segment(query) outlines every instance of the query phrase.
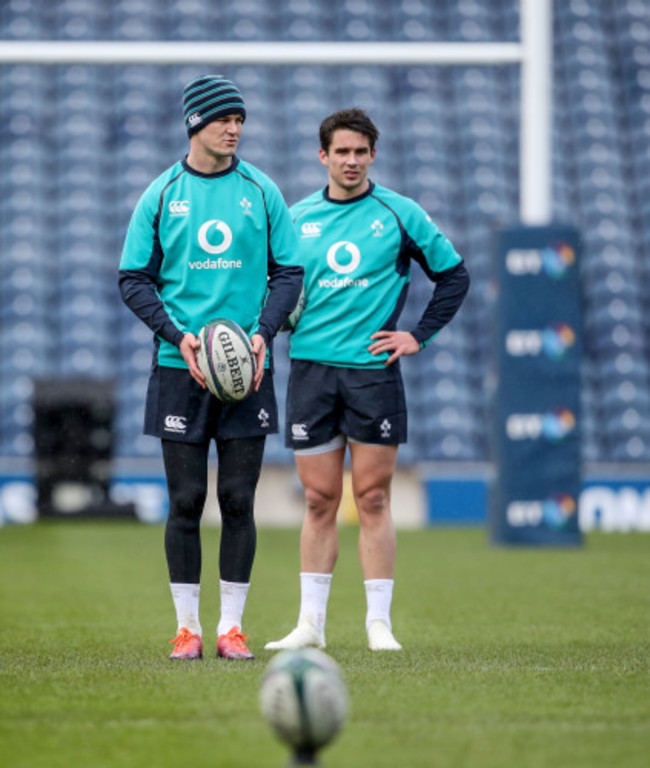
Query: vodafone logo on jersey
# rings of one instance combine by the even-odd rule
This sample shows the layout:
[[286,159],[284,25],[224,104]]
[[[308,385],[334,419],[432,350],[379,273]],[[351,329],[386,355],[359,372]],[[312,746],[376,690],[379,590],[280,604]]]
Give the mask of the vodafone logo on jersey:
[[231,229],[225,222],[215,219],[208,221],[201,225],[198,234],[198,241],[201,248],[207,253],[213,255],[218,255],[224,253],[231,246],[233,238]]
[[[233,241],[232,229],[222,220],[213,219],[205,222],[200,227],[198,233],[198,243],[202,250],[211,256],[219,256],[229,249]],[[243,265],[241,258],[220,258],[215,259],[209,258],[189,261],[190,270],[204,270],[241,269]]]
[[349,241],[338,241],[329,248],[327,254],[327,262],[329,267],[336,273],[346,277],[334,277],[329,279],[321,278],[318,282],[319,286],[325,288],[343,288],[366,287],[370,284],[366,278],[356,279],[347,276],[359,267],[361,260],[361,254],[357,245]]
[[[353,243],[349,241],[339,241],[331,246],[327,253],[327,262],[330,268],[339,274],[348,274],[356,270],[359,265],[361,260],[361,256],[359,248]],[[342,249],[345,252],[342,259],[343,263],[339,261],[339,253]]]

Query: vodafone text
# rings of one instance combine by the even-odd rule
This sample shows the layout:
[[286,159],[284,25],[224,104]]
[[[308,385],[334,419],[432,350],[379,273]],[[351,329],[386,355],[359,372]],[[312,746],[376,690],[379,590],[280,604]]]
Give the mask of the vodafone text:
[[190,269],[242,269],[242,260],[228,260],[220,258],[215,260],[207,258],[205,260],[197,261],[190,261],[189,263]]
[[332,278],[330,279],[319,279],[319,286],[325,288],[337,288],[360,287],[367,287],[370,282],[366,279],[338,278]]

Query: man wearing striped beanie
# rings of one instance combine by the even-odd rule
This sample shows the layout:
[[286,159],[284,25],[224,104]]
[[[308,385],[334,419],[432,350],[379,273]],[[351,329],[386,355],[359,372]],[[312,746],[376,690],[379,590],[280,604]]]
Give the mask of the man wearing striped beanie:
[[240,115],[245,120],[246,112],[242,95],[232,82],[218,75],[206,75],[195,78],[187,85],[184,91],[183,106],[186,126],[189,138],[211,122],[228,115]]
[[[220,613],[216,629],[216,656],[227,659],[254,659],[241,626],[256,548],[254,501],[262,464],[266,435],[279,431],[270,355],[270,343],[298,303],[304,269],[297,263],[298,243],[287,205],[272,179],[236,155],[246,114],[243,97],[234,84],[220,75],[205,75],[192,80],[183,91],[183,113],[190,144],[188,156],[174,164],[148,186],[134,210],[124,244],[118,277],[123,301],[154,333],[153,362],[145,406],[144,433],[160,438],[170,500],[164,543],[176,624],[171,660],[195,660],[203,657],[203,639],[199,611],[201,571],[201,541],[200,524],[207,495],[209,450],[213,439],[217,449],[217,495],[222,524],[219,555]],[[201,326],[221,316],[236,322],[250,338],[256,361],[254,392],[237,404],[223,403],[209,392],[196,360]]]

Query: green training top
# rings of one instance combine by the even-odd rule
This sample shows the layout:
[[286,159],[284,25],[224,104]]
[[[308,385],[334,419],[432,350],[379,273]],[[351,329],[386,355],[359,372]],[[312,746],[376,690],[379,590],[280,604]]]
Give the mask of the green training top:
[[[438,284],[433,297],[416,328],[409,330],[423,347],[450,320],[468,289],[465,281],[461,287],[454,275],[466,277],[461,257],[423,209],[415,201],[372,183],[366,193],[349,200],[332,200],[326,189],[314,193],[290,208],[299,240],[300,262],[305,268],[305,307],[291,338],[290,356],[295,359],[305,359],[329,365],[347,367],[382,367],[389,354],[374,356],[366,349],[372,343],[370,336],[378,330],[394,330],[405,301],[411,274],[411,261],[416,259],[430,279]],[[449,284],[458,283],[451,301],[453,308],[444,299],[443,283]]]
[[124,244],[120,266],[120,287],[125,303],[156,333],[158,365],[186,368],[178,347],[185,332],[197,334],[205,323],[217,317],[226,317],[238,323],[248,335],[259,331],[268,345],[296,302],[301,287],[302,269],[296,261],[297,243],[288,209],[276,185],[264,173],[235,157],[232,164],[225,172],[208,175],[193,170],[183,161],[179,161],[151,183],[140,199],[133,213]]

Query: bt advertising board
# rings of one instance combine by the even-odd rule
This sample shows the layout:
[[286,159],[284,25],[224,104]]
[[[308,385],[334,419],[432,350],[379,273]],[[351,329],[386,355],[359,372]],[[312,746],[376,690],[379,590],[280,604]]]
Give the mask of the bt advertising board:
[[[621,533],[636,531],[650,532],[650,473],[624,477],[589,475],[584,479],[577,507],[557,499],[513,501],[507,509],[508,523],[516,527],[563,525],[573,515],[578,514],[578,526],[582,532],[599,531]],[[491,479],[487,468],[484,472],[466,476],[426,476],[422,479],[424,508],[420,517],[422,525],[441,526],[486,525]],[[166,487],[163,477],[144,476],[140,477],[116,478],[111,488],[111,495],[116,502],[131,501],[135,503],[137,516],[143,523],[160,523],[166,519],[168,506]],[[0,525],[36,522],[36,488],[31,477],[14,475],[0,475]]]

